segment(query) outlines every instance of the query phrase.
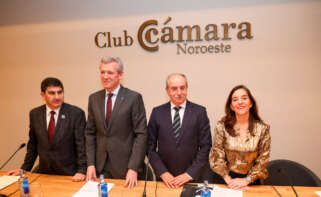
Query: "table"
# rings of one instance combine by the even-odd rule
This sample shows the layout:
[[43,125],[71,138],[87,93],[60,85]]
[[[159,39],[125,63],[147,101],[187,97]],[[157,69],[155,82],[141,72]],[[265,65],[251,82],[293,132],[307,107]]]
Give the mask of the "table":
[[[51,175],[30,173],[26,173],[30,183],[40,183],[45,197],[70,197],[78,191],[86,182],[72,182],[70,176],[65,176]],[[105,181],[109,183],[114,183],[115,185],[108,194],[109,197],[141,197],[143,192],[144,186],[144,181],[139,181],[137,186],[135,188],[131,189],[124,188],[123,185],[125,182],[124,180],[114,179],[106,179]],[[251,186],[249,191],[245,191],[243,194],[244,197],[278,197],[278,195],[271,186]],[[157,197],[179,197],[182,189],[182,187],[177,189],[171,189],[167,188],[163,182],[157,182]],[[296,186],[295,188],[299,196],[300,197],[309,197],[318,196],[313,192],[317,191],[321,191],[321,187],[302,187]],[[11,196],[15,197],[19,197],[19,191],[15,192],[19,185],[15,183],[11,185],[1,190],[0,189],[0,194],[3,194],[7,195],[12,194]],[[275,186],[275,187],[283,197],[291,196],[295,196],[290,186]],[[146,197],[155,197],[155,190],[156,182],[152,181],[148,181],[147,184]],[[0,172],[0,175],[4,175],[6,172]],[[227,187],[224,185],[217,185],[221,187]]]

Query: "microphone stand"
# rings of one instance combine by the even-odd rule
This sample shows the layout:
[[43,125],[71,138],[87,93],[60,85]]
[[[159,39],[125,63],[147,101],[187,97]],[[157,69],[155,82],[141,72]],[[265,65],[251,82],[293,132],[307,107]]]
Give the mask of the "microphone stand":
[[[23,148],[26,144],[24,143],[20,145],[20,146],[9,158],[0,168],[0,170],[4,168],[9,161],[14,157],[17,152]],[[0,197],[8,197],[8,196],[4,194],[0,194]]]
[[25,143],[21,144],[20,146],[10,157],[0,168],[0,170],[5,167],[8,162],[14,157],[16,153],[26,145]]
[[142,197],[146,197],[146,189],[147,181],[148,173],[148,169],[150,153],[152,151],[149,151],[147,157],[147,163],[145,165],[146,169],[145,174],[144,189],[142,196]]

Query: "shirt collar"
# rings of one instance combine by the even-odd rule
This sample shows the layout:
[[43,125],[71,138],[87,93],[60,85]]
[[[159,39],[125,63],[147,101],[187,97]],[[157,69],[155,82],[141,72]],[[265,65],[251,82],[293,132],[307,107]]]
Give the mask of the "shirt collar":
[[[178,105],[182,108],[180,109],[185,109],[186,107],[186,100],[180,105]],[[170,101],[171,109],[172,109],[177,106],[171,102]]]
[[53,111],[55,112],[55,115],[58,115],[61,108],[61,106],[58,108],[54,110],[52,110],[46,103],[46,113],[47,117],[51,115],[50,112]]
[[[111,92],[113,95],[113,96],[117,96],[118,93],[120,89],[120,85],[118,85],[118,87]],[[106,89],[106,97],[107,97],[109,93]]]

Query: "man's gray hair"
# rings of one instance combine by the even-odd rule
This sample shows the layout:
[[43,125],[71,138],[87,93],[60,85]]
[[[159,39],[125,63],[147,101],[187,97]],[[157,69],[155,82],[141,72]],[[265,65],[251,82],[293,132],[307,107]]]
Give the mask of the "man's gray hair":
[[120,58],[118,57],[102,57],[101,62],[101,63],[106,64],[110,63],[115,62],[118,64],[118,70],[117,68],[118,73],[119,73],[123,72],[124,68],[124,66]]
[[177,75],[181,76],[185,79],[186,85],[187,88],[188,86],[187,79],[185,75],[181,73],[173,73],[169,75],[168,74],[166,81],[166,88],[170,87],[168,85],[168,81],[171,76]]

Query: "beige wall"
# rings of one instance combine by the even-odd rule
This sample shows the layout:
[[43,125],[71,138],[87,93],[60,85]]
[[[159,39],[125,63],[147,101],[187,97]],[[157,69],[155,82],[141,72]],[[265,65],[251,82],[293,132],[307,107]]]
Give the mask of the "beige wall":
[[[207,107],[212,130],[217,122],[224,114],[224,103],[229,92],[235,85],[244,84],[248,86],[257,100],[261,117],[271,126],[272,144],[271,159],[288,159],[300,162],[321,176],[320,141],[321,124],[319,120],[321,116],[321,67],[320,63],[321,41],[320,33],[321,1],[295,1],[291,3],[277,3],[219,8],[213,8],[111,17],[93,19],[52,22],[38,24],[0,25],[0,68],[2,89],[0,100],[1,117],[0,160],[1,165],[20,143],[28,141],[28,113],[30,109],[43,104],[40,95],[40,81],[47,76],[55,76],[61,79],[65,86],[65,101],[81,107],[87,112],[87,101],[89,94],[101,88],[98,72],[99,59],[105,55],[122,57],[125,65],[124,85],[142,93],[148,116],[154,106],[164,103],[168,100],[164,90],[165,79],[168,74],[174,72],[181,72],[187,75],[189,82],[189,99]],[[169,26],[198,24],[202,26],[212,23],[216,24],[247,21],[252,24],[253,39],[240,41],[234,37],[231,41],[223,42],[232,45],[232,53],[225,54],[176,55],[176,44],[161,44],[159,52],[151,53],[144,50],[137,44],[136,33],[141,23],[150,19],[158,19],[160,29],[168,16],[173,17]],[[126,29],[134,38],[136,42],[130,47],[99,49],[95,46],[93,40],[96,33],[102,31],[109,31],[118,36]],[[21,166],[25,152],[24,148],[9,164],[5,169],[11,169]],[[217,44],[223,41],[217,41],[201,44]]]

